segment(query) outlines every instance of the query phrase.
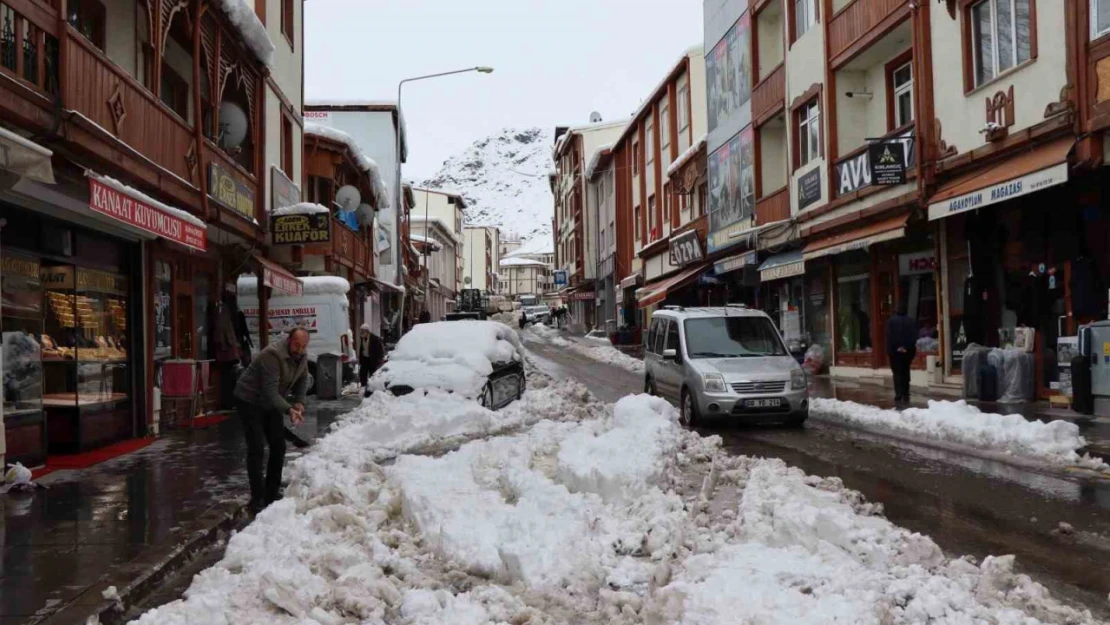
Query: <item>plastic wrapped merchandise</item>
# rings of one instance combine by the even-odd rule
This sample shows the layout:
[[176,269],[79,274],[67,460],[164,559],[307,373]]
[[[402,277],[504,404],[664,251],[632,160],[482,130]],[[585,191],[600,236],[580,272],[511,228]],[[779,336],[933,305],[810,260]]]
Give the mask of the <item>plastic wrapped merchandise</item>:
[[1020,403],[1031,400],[1034,396],[1035,384],[1035,359],[1032,353],[1027,353],[1022,346],[1003,350],[997,349],[992,351],[992,357],[996,352],[1002,359],[1001,373],[999,377],[999,396],[998,401],[1002,403]]
[[819,344],[813,344],[806,350],[802,366],[808,375],[817,375],[824,368],[826,356],[823,346]]
[[988,348],[971,342],[965,349],[961,366],[964,380],[964,397],[968,399],[978,399],[980,395],[979,380],[979,370],[980,366],[986,359],[986,355],[990,348]]

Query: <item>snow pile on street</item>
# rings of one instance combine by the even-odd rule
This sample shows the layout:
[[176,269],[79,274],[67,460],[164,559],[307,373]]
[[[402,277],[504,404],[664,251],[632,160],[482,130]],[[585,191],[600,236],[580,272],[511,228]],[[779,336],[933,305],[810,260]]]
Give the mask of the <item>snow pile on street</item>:
[[403,385],[418,389],[438,389],[458,393],[470,398],[477,397],[494,369],[494,364],[521,361],[523,350],[516,332],[504,324],[490,321],[460,320],[456,321],[419,324],[401,338],[385,364],[371,379],[369,385],[372,390],[384,390],[392,386]]
[[1110,470],[1110,466],[1086,454],[1080,456],[1077,451],[1087,445],[1076,424],[1061,420],[1047,422],[1027,420],[1019,414],[1003,415],[983,412],[963,401],[929,401],[926,409],[910,408],[903,411],[882,409],[849,401],[815,398],[811,404],[811,410],[817,417],[835,420],[858,426],[887,430],[915,438],[970,446],[984,450],[1055,465],[1076,465],[1095,470]]
[[1026,576],[1014,573],[1014,556],[987,557],[979,565],[970,558],[946,559],[939,547],[927,537],[897,527],[879,515],[882,508],[865,502],[858,493],[845,489],[838,478],[810,477],[778,460],[745,459],[729,473],[740,483],[741,499],[736,521],[713,529],[715,542],[726,541],[677,563],[671,583],[650,598],[644,609],[652,614],[644,622],[710,625],[757,622],[762,624],[903,623],[1095,623],[1091,613],[1078,611],[1054,601],[1046,589]]
[[588,357],[598,361],[620,367],[634,373],[643,373],[645,369],[643,360],[632,357],[617,349],[610,344],[584,345],[576,343],[572,345],[572,349]]
[[571,341],[564,338],[559,330],[543,324],[530,324],[525,330],[533,339],[539,342],[554,345],[560,347],[567,347],[571,345]]

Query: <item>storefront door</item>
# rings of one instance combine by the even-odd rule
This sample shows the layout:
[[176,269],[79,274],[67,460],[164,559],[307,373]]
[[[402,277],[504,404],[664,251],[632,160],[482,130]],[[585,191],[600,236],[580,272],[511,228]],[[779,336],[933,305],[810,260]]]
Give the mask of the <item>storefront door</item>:
[[872,320],[872,333],[875,338],[874,345],[873,366],[877,368],[889,367],[886,345],[886,330],[887,322],[896,311],[898,296],[898,262],[897,255],[889,248],[878,250],[873,248],[871,253],[875,255],[875,279],[873,292],[875,313]]

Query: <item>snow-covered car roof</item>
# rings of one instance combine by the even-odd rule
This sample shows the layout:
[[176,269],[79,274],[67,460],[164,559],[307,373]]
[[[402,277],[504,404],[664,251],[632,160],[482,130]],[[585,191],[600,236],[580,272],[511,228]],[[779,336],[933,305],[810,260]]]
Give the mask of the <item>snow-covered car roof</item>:
[[370,383],[372,390],[383,390],[396,386],[406,386],[416,389],[441,389],[473,398],[480,395],[489,375],[500,366],[522,361],[523,348],[515,331],[505,324],[493,321],[458,320],[419,324],[401,338],[384,365],[372,378]]

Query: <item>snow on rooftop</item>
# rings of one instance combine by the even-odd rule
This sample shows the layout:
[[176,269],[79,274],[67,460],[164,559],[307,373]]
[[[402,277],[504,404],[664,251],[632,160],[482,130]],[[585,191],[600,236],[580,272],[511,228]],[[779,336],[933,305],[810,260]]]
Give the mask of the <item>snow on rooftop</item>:
[[292,205],[275,209],[270,212],[271,216],[296,215],[305,215],[325,213],[330,213],[329,209],[319,204],[308,202],[302,202]]
[[707,135],[703,135],[696,141],[675,160],[668,168],[666,174],[667,178],[673,177],[685,164],[697,154],[700,149],[706,145],[707,139]]
[[86,176],[94,179],[108,187],[142,201],[168,214],[201,228],[206,228],[205,222],[197,217],[181,209],[175,208],[161,202],[148,195],[113,178],[95,173],[90,170],[86,170]]
[[524,243],[519,247],[505,255],[506,258],[513,257],[531,257],[554,254],[554,241],[549,237],[537,237]]
[[418,389],[436,389],[457,393],[469,398],[475,398],[480,394],[496,364],[516,362],[522,359],[523,350],[516,332],[507,326],[498,322],[466,320],[418,324],[400,339],[385,365],[374,376],[370,383],[371,388],[383,390],[393,386],[402,385]]
[[422,243],[430,246],[432,249],[437,251],[442,249],[443,247],[442,243],[435,239],[430,237],[415,233],[409,235],[410,240]]
[[272,67],[273,57],[275,47],[266,30],[256,13],[252,3],[248,4],[245,0],[219,0],[220,5],[232,24],[240,33],[247,46],[266,67]]
[[667,72],[655,87],[652,88],[649,95],[629,118],[625,127],[615,143],[621,143],[632,128],[636,126],[639,119],[646,109],[656,101],[656,94],[666,85],[674,71],[690,57],[696,57],[700,58],[704,56],[704,44],[699,44],[688,47],[682,55],[673,63],[669,66]]
[[607,151],[611,151],[613,144],[609,143],[598,147],[591,156],[585,171],[585,176],[586,180],[592,179],[596,168],[605,152]]
[[369,157],[365,153],[351,135],[343,131],[333,127],[306,121],[304,125],[304,134],[322,137],[340,143],[344,143],[352,154],[359,168],[368,173],[374,195],[375,205],[378,209],[390,207],[389,195],[381,175],[379,167],[375,161]]
[[331,98],[311,98],[306,100],[305,107],[342,107],[346,106],[385,107],[390,107],[397,108],[397,100],[353,99]]
[[514,257],[512,258],[505,258],[500,261],[499,265],[502,267],[517,267],[532,266],[547,267],[547,264],[535,259]]

